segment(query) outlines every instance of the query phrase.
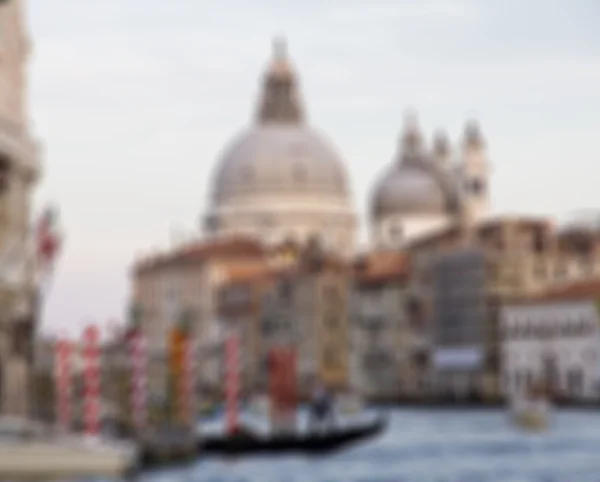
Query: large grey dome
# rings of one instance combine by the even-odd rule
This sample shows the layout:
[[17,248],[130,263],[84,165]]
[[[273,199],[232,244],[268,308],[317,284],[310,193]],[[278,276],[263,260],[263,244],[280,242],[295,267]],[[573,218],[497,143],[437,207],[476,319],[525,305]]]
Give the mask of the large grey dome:
[[415,122],[410,120],[402,136],[400,149],[397,157],[392,164],[376,184],[371,199],[371,215],[376,219],[392,215],[429,215],[444,214],[455,212],[459,207],[458,190],[452,179],[436,163],[426,152],[424,148],[421,135]]
[[279,193],[295,197],[322,195],[344,199],[348,196],[346,171],[340,156],[330,142],[318,132],[305,125],[283,124],[266,124],[254,126],[239,135],[225,150],[219,162],[213,186],[212,202],[218,204],[258,194]]
[[216,167],[211,198],[213,206],[221,206],[233,201],[237,202],[264,195],[278,194],[299,200],[309,197],[322,196],[344,202],[349,201],[349,191],[345,166],[337,150],[327,138],[306,123],[298,88],[298,82],[283,47],[280,43],[276,48],[274,57],[264,79],[262,98],[257,110],[257,117],[254,124],[235,138],[225,149]]

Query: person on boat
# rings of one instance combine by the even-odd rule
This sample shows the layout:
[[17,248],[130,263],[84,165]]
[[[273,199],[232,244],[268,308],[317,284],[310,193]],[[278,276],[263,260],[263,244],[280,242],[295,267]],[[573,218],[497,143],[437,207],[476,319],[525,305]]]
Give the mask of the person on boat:
[[313,393],[312,400],[310,405],[309,422],[309,429],[312,429],[316,427],[332,427],[335,423],[335,417],[332,396],[323,384],[317,384]]

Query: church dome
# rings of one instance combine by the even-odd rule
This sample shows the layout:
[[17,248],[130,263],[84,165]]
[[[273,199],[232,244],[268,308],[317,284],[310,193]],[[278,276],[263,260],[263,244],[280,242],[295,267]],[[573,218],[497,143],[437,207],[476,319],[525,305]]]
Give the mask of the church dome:
[[214,208],[233,202],[237,204],[266,195],[276,195],[291,199],[300,199],[322,197],[347,203],[350,198],[346,171],[343,160],[334,145],[319,131],[307,125],[298,89],[298,81],[286,53],[284,44],[278,41],[275,45],[273,58],[264,78],[262,96],[254,124],[231,141],[226,147],[217,165],[212,186],[211,202]]
[[375,185],[371,199],[371,214],[375,220],[392,215],[443,215],[448,214],[458,209],[458,191],[453,181],[427,153],[425,149],[421,134],[415,120],[411,118],[407,123],[401,139],[399,152],[394,162]]

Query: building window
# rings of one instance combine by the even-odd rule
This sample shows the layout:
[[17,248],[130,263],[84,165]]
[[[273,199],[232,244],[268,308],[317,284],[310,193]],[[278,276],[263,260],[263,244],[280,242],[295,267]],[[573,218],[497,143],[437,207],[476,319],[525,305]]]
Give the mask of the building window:
[[293,168],[293,176],[294,182],[301,184],[304,184],[307,180],[307,171],[305,166],[301,163],[296,163]]
[[403,227],[399,224],[394,224],[390,227],[389,234],[391,242],[396,243],[400,242],[403,238],[404,232]]
[[483,194],[485,191],[485,184],[483,180],[479,178],[474,178],[467,182],[467,183],[466,189],[467,187],[467,192],[475,196],[479,196]]
[[339,306],[341,302],[341,296],[340,291],[336,285],[326,285],[323,289],[323,296],[327,303],[331,306]]
[[536,230],[534,233],[533,240],[533,249],[536,254],[539,254],[544,252],[546,247],[544,232],[540,230]]
[[558,265],[555,270],[555,276],[560,279],[565,278],[567,275],[567,270],[565,265],[561,263],[561,264]]
[[588,334],[588,324],[587,324],[585,319],[580,319],[578,325],[578,336],[584,336]]
[[7,157],[0,157],[0,195],[5,193],[8,189],[10,180],[11,168],[11,163]]
[[292,287],[290,282],[288,281],[284,281],[280,283],[279,288],[279,297],[281,301],[287,304],[291,303],[292,291]]
[[324,354],[324,362],[326,369],[331,370],[336,369],[340,367],[340,360],[338,350],[333,347],[326,347]]
[[337,317],[333,315],[329,315],[325,317],[324,324],[327,329],[332,330],[339,328],[339,321]]
[[575,397],[580,396],[583,392],[583,372],[581,368],[577,368],[575,369],[571,369],[567,374],[567,385],[568,391],[570,396]]

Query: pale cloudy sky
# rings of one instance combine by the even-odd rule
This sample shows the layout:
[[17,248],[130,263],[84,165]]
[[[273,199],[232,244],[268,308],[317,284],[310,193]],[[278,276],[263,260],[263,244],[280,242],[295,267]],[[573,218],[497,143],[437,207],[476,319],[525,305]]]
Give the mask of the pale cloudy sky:
[[347,159],[359,210],[366,211],[369,186],[394,153],[405,109],[414,106],[426,131],[444,126],[456,140],[466,119],[477,117],[488,140],[494,169],[493,200],[496,211],[560,214],[582,208],[600,207],[600,138],[600,4],[595,0],[430,1],[426,0],[278,0],[30,0],[28,24],[35,45],[30,69],[33,130],[44,141],[46,174],[38,193],[38,203],[52,200],[59,203],[68,237],[48,302],[44,322],[46,328],[76,328],[88,320],[123,319],[128,288],[128,266],[137,252],[167,245],[172,228],[194,230],[205,203],[211,170],[223,145],[252,118],[261,73],[270,55],[272,36],[281,32],[288,37],[289,52],[302,76],[302,87],[311,121],[332,136]]

